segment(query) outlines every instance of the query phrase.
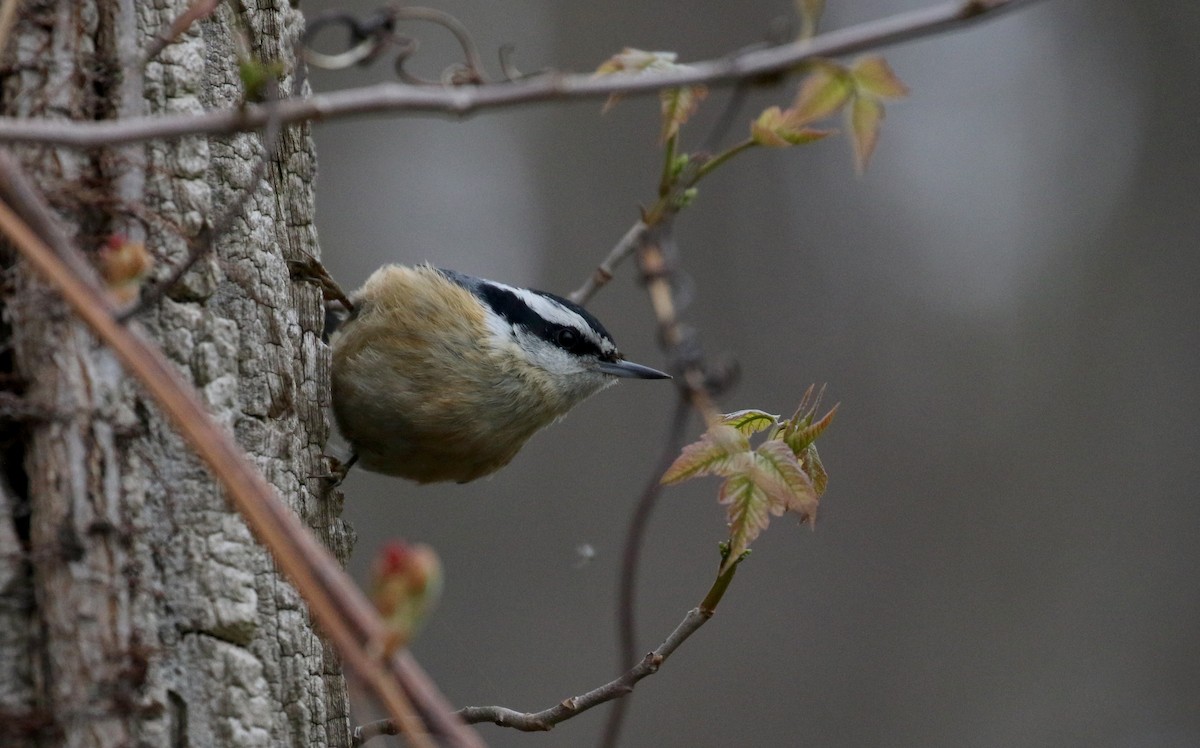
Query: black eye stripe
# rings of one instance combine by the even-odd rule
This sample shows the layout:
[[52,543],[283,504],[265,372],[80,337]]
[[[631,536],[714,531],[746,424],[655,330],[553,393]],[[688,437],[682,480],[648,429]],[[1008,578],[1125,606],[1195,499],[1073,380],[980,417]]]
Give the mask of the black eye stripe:
[[[483,282],[474,289],[495,312],[513,325],[522,327],[530,333],[549,343],[560,346],[575,354],[603,356],[601,349],[589,336],[568,326],[550,322],[530,308],[528,304],[517,295],[506,289]],[[536,292],[557,302],[578,313],[578,308],[573,308],[571,304],[549,294]],[[592,324],[601,335],[607,337],[606,331],[589,315],[583,316],[585,320]],[[564,336],[573,336],[573,340],[565,340]]]

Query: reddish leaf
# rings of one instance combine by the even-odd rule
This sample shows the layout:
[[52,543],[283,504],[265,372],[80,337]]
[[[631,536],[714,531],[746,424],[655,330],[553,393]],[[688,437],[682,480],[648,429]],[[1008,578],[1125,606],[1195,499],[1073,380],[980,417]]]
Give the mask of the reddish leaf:
[[720,574],[724,572],[737,561],[748,547],[769,524],[769,513],[770,501],[763,489],[754,479],[751,473],[741,473],[729,478],[722,486],[719,499],[720,503],[728,505],[728,517],[730,529],[730,546],[729,553],[721,567]]
[[750,452],[749,442],[746,436],[731,426],[719,424],[709,429],[698,441],[685,447],[679,456],[667,470],[660,482],[666,484],[677,483],[693,477],[713,474],[727,476],[744,469]]
[[821,497],[826,491],[828,480],[828,475],[824,468],[814,444],[809,444],[800,456],[801,465],[804,471],[809,477],[817,497]]
[[799,514],[802,520],[815,518],[818,502],[818,496],[810,479],[804,472],[800,462],[787,444],[780,440],[774,439],[763,443],[755,452],[755,480],[761,486],[771,501],[770,512],[778,517],[788,510]]
[[153,264],[153,259],[143,243],[131,241],[121,234],[114,234],[109,236],[104,245],[100,247],[96,257],[100,271],[110,293],[118,304],[130,303],[139,295],[142,282],[148,274]]
[[[679,129],[698,110],[700,102],[707,96],[708,90],[705,86],[690,86],[665,90],[660,93],[661,111],[663,123],[660,140],[664,141],[678,134]],[[685,66],[674,66],[681,69]]]
[[796,457],[782,440],[769,440],[757,449],[749,459],[738,461],[738,470],[729,476],[721,488],[719,502],[728,505],[728,518],[730,529],[730,551],[721,569],[722,573],[730,567],[769,524],[771,514],[778,516],[789,510],[800,514],[802,520],[811,518],[815,515],[817,500],[813,487],[802,471]]
[[804,415],[798,414],[793,420],[788,422],[784,432],[784,439],[795,454],[799,455],[823,433],[831,423],[840,405],[836,405],[817,422],[812,422],[813,415],[812,411]]

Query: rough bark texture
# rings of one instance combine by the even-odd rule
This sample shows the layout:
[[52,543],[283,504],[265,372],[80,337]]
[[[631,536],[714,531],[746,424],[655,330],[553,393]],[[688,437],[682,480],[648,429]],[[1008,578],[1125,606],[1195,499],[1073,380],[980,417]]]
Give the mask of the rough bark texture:
[[[1,391],[3,476],[0,486],[0,744],[18,746],[339,746],[348,744],[348,704],[339,664],[314,631],[302,601],[230,508],[210,477],[112,357],[20,263],[5,257],[3,336]],[[92,252],[114,231],[147,241],[161,277],[248,187],[254,193],[232,228],[172,293],[140,319],[293,508],[343,561],[352,542],[333,498],[320,497],[310,476],[323,471],[328,368],[318,293],[290,281],[285,260],[318,251],[312,221],[315,160],[307,130],[287,130],[261,184],[247,185],[264,145],[259,134],[182,141],[87,153],[31,148],[19,152],[80,248]],[[232,29],[240,29],[254,54],[292,66],[291,41],[300,33],[301,15],[286,3],[225,3],[142,70],[136,60],[152,35],[186,9],[187,0],[23,0],[18,23],[0,58],[0,105],[8,116],[94,118],[228,106],[242,96]]]

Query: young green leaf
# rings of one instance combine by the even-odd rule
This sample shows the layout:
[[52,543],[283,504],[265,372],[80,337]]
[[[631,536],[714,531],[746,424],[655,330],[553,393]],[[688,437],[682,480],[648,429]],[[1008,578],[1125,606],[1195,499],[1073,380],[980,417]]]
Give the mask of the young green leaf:
[[267,97],[268,86],[273,83],[277,84],[286,72],[284,64],[277,60],[264,60],[257,58],[248,58],[239,61],[238,68],[240,78],[243,85],[245,101],[256,102],[264,101]]
[[881,126],[885,116],[883,100],[903,98],[908,95],[908,89],[893,72],[883,57],[871,56],[855,62],[848,72],[854,91],[854,99],[847,115],[854,149],[856,169],[860,175],[864,172],[877,143]]
[[814,69],[802,82],[796,98],[788,111],[792,113],[790,119],[794,126],[801,126],[824,119],[836,113],[848,102],[854,92],[854,86],[849,72],[837,63],[825,60],[814,61]]
[[895,74],[885,59],[880,56],[870,56],[857,61],[850,67],[850,74],[858,91],[877,98],[886,99],[898,99],[906,97],[909,93],[909,89]]
[[778,423],[779,415],[773,415],[757,409],[746,409],[723,415],[721,419],[721,423],[735,428],[743,434],[748,435],[764,430]]
[[732,426],[718,424],[706,431],[698,441],[685,447],[663,476],[661,482],[665,484],[677,483],[693,477],[712,474],[727,476],[744,469],[749,460],[750,448],[748,437]]
[[877,144],[879,132],[885,115],[884,107],[877,99],[859,96],[854,99],[850,113],[849,120],[855,159],[856,171],[861,175],[864,171]]
[[806,127],[797,123],[793,115],[795,110],[782,111],[778,106],[772,106],[762,112],[758,118],[751,124],[751,139],[760,146],[780,148],[810,143],[832,134],[833,130],[822,130]]

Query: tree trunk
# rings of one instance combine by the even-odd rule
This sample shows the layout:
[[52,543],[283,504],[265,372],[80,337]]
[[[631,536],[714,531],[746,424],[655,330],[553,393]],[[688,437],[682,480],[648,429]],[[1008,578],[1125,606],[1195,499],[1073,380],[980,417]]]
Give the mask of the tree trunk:
[[[23,263],[6,255],[0,353],[0,456],[0,744],[8,746],[345,746],[350,741],[346,692],[338,661],[314,631],[304,604],[228,505],[207,472],[110,354]],[[198,138],[90,152],[31,147],[16,152],[78,247],[91,254],[115,233],[143,240],[157,262],[153,276],[163,278],[248,188],[253,193],[230,228],[176,288],[139,318],[281,494],[341,560],[348,554],[352,536],[338,518],[340,499],[314,493],[327,431],[328,356],[320,337],[323,310],[316,290],[290,282],[285,260],[317,252],[311,187],[316,163],[307,129],[286,130],[260,184],[247,185],[264,148],[261,134]],[[286,1],[269,6],[225,2],[142,69],[139,50],[188,6],[187,0],[24,0],[0,58],[0,105],[7,116],[92,119],[234,106],[242,96],[234,34],[244,34],[254,56],[285,63],[284,91],[290,89],[295,68],[291,47],[303,19]]]

